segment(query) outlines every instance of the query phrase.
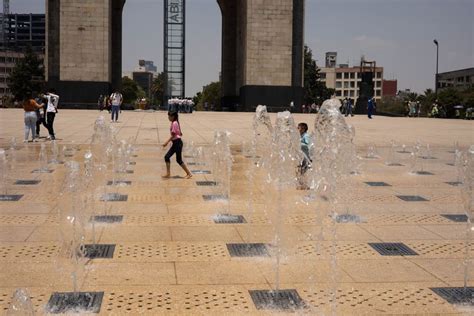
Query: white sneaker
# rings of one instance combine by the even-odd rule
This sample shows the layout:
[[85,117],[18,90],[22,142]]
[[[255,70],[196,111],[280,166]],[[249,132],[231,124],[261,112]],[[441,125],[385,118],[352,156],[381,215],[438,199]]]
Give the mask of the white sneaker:
[[38,138],[34,138],[33,141],[34,142],[38,142],[39,141]]
[[51,139],[51,136],[47,136],[46,139],[49,140]]
[[28,140],[24,140],[23,143],[28,143]]

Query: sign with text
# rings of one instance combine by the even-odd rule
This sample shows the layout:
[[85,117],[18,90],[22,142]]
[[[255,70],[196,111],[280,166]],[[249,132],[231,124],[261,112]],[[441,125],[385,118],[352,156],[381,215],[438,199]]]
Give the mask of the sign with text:
[[184,20],[184,1],[186,0],[165,0],[166,4],[165,3],[165,8],[167,8],[167,23],[173,23],[182,24]]

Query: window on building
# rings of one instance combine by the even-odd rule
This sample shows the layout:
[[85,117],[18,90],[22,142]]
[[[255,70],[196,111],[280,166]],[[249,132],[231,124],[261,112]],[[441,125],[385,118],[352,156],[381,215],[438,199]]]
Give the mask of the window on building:
[[349,92],[350,91],[346,90],[344,92],[344,97],[348,97],[349,96]]
[[0,63],[5,63],[6,60],[5,57],[0,57]]
[[355,93],[354,89],[353,91],[352,89],[350,92],[350,97],[354,97]]
[[355,79],[355,73],[353,72],[351,73],[350,74],[350,79]]
[[350,74],[348,73],[344,73],[344,77],[345,79],[349,79]]
[[456,81],[460,82],[464,82],[464,77],[460,77],[456,78],[459,79]]
[[361,81],[357,82],[357,88],[361,88],[360,87],[361,82],[359,82]]
[[382,78],[382,72],[377,72],[376,74],[376,78]]
[[376,96],[380,96],[381,94],[381,90],[376,90],[375,93]]
[[336,86],[334,87],[338,88],[342,88],[342,82],[340,81],[336,81]]
[[380,81],[376,81],[376,87],[380,88],[382,84],[382,82]]
[[326,79],[326,73],[320,73],[320,79]]
[[355,88],[355,83],[356,82],[352,81],[350,83],[350,88]]
[[342,73],[336,73],[336,79],[342,79]]
[[468,76],[466,76],[466,82],[470,82],[470,77]]
[[345,81],[347,82],[344,82],[344,88],[347,88],[345,89],[349,88],[349,82]]
[[360,79],[361,79],[361,73],[357,72],[357,78]]

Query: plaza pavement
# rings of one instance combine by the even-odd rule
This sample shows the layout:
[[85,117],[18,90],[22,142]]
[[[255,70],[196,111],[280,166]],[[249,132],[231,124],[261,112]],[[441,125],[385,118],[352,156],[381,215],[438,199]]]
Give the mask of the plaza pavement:
[[[463,284],[466,223],[453,221],[442,214],[464,214],[459,186],[453,185],[457,178],[452,149],[456,141],[462,150],[474,143],[474,121],[375,117],[372,121],[363,116],[348,117],[347,121],[355,127],[361,174],[352,176],[341,189],[340,202],[335,206],[338,213],[347,212],[361,216],[362,223],[339,223],[333,227],[327,215],[332,207],[320,199],[305,203],[308,192],[286,187],[281,205],[275,202],[276,192],[264,182],[264,175],[257,172],[252,195],[247,172],[255,160],[244,156],[240,144],[251,140],[252,113],[197,112],[179,116],[187,148],[202,146],[208,154],[215,129],[229,129],[233,157],[230,202],[206,201],[203,195],[216,193],[216,187],[198,186],[196,181],[214,181],[213,174],[196,174],[189,180],[178,177],[162,180],[164,150],[158,146],[167,139],[169,124],[165,112],[132,112],[124,111],[115,125],[117,138],[132,141],[136,147],[135,164],[129,166],[131,173],[119,176],[132,182],[130,186],[108,187],[107,192],[126,194],[129,200],[123,202],[94,202],[96,214],[123,215],[123,222],[116,224],[97,224],[96,233],[99,243],[116,245],[112,259],[88,259],[84,275],[80,279],[81,291],[104,291],[100,314],[197,315],[284,314],[288,312],[257,309],[248,291],[275,288],[275,225],[281,223],[281,257],[279,289],[296,289],[306,307],[296,311],[312,315],[329,315],[335,307],[337,315],[430,315],[471,314],[472,309],[451,304],[430,289],[440,287],[458,287]],[[0,148],[8,149],[13,135],[17,140],[15,159],[9,174],[8,194],[24,194],[18,202],[0,201],[0,315],[7,312],[14,289],[25,288],[30,292],[37,314],[45,314],[45,306],[54,291],[71,291],[73,283],[58,264],[61,252],[59,232],[58,202],[65,170],[62,164],[50,164],[51,173],[31,173],[39,167],[38,155],[41,142],[23,144],[23,110],[0,109]],[[59,146],[65,146],[72,159],[81,161],[90,141],[98,111],[60,110],[54,123]],[[420,159],[428,175],[409,175],[409,153],[396,153],[394,160],[403,166],[386,166],[391,139],[397,142],[399,152],[403,143],[410,151],[415,141],[430,145],[433,159]],[[227,243],[266,243],[270,255],[253,257],[231,257]],[[382,242],[404,243],[417,255],[383,256],[368,244]],[[222,211],[244,216],[246,224],[216,224],[213,219]],[[191,157],[184,157],[192,171],[210,169],[210,162]],[[312,131],[316,114],[295,114],[295,122],[307,122]],[[364,158],[370,145],[375,146],[378,159]],[[15,180],[40,180],[37,185],[15,185]],[[426,201],[404,201],[397,196],[421,196]],[[172,174],[183,176],[182,170],[172,160]],[[470,261],[471,277],[468,284],[474,286],[474,265]],[[90,223],[87,227],[86,243],[92,241]],[[385,182],[388,186],[370,186],[365,182]],[[330,303],[334,288],[337,305]],[[102,182],[113,179],[110,172]]]

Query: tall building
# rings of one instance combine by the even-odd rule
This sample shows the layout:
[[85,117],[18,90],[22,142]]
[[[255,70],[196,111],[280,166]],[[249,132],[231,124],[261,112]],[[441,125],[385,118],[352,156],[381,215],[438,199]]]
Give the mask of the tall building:
[[474,68],[467,68],[465,69],[455,70],[438,74],[438,89],[441,89],[451,87],[462,89],[468,88],[470,87],[474,87]]
[[155,66],[153,61],[141,60],[139,60],[139,64],[137,68],[134,70],[137,72],[149,72],[153,74],[155,77],[157,74],[157,66]]
[[3,16],[2,35],[0,45],[0,106],[4,106],[7,100],[11,98],[11,93],[8,87],[8,78],[14,67],[17,62],[24,57],[24,49],[29,46],[38,54],[39,59],[44,59],[45,43],[45,14],[9,14]]
[[[350,98],[356,100],[359,96],[359,91],[362,79],[362,74],[359,66],[350,67],[347,65],[339,65],[339,67],[330,67],[332,68],[325,67],[320,69],[320,80],[325,82],[327,88],[335,89],[335,94],[338,99]],[[383,89],[382,85],[383,79],[383,67],[375,67],[375,71],[373,79],[374,87],[374,98],[379,101],[383,95]]]
[[337,52],[326,52],[325,63],[325,67],[328,68],[335,68],[337,64]]

